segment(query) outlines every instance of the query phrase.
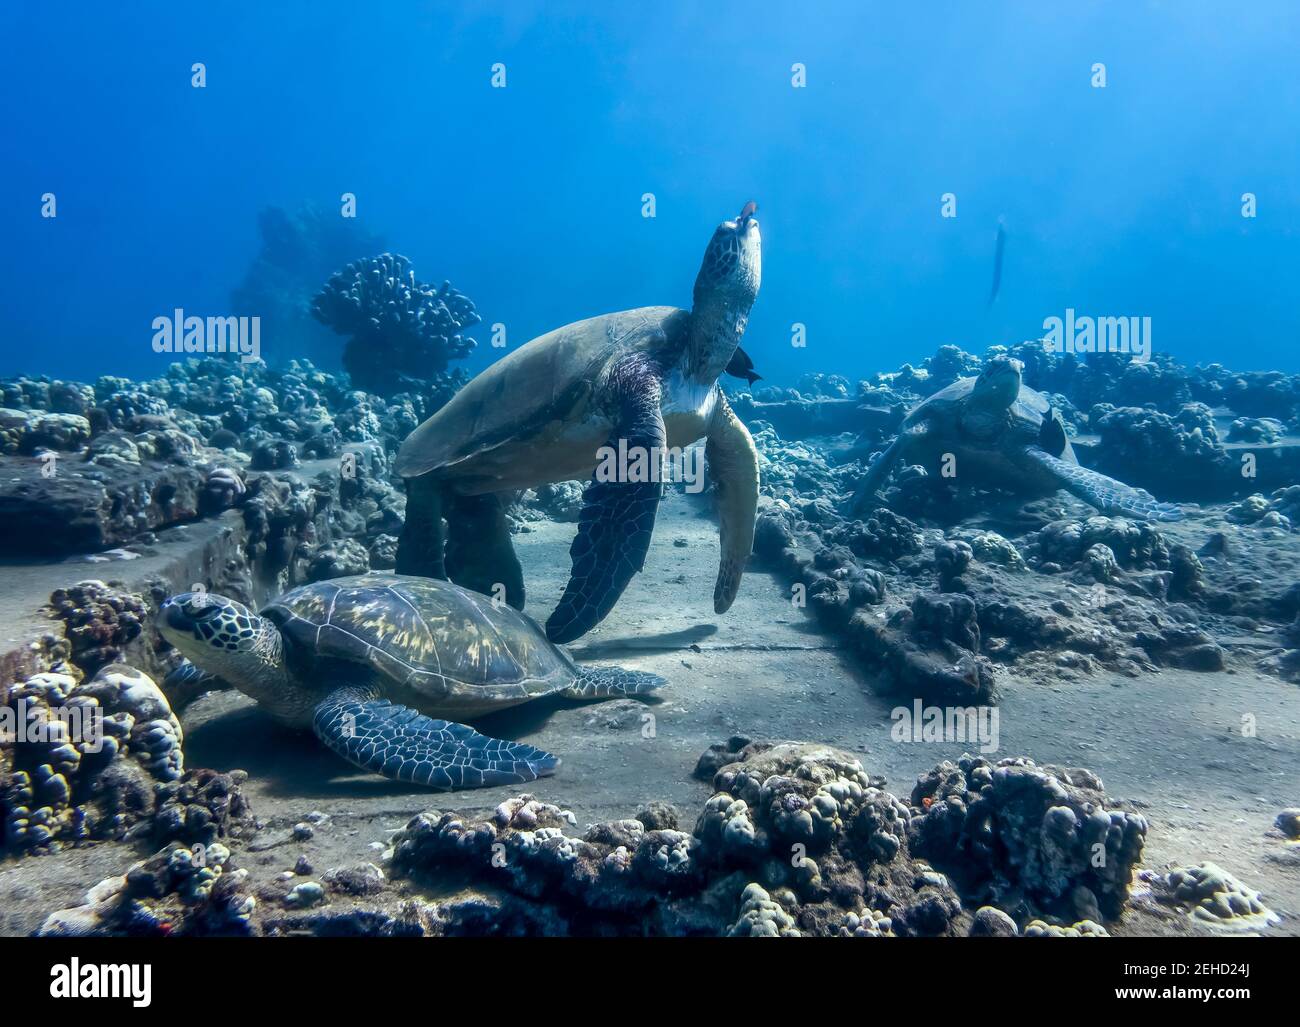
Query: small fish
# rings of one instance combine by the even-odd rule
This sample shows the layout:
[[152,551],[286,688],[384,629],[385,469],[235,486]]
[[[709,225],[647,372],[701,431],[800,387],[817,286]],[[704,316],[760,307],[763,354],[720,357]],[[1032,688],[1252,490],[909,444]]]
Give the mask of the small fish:
[[999,219],[996,241],[993,282],[986,307],[991,307],[998,294],[1000,286],[1006,237],[1004,222]]
[[1044,414],[1039,434],[1038,444],[1040,448],[1051,455],[1059,458],[1063,453],[1068,442],[1068,437],[1060,416],[1054,407],[1050,407]]
[[738,346],[725,369],[725,373],[734,377],[746,379],[751,386],[757,381],[762,380],[762,376],[755,372],[752,359]]
[[750,200],[743,207],[737,219],[737,225],[743,224],[754,215],[758,208],[757,202]]

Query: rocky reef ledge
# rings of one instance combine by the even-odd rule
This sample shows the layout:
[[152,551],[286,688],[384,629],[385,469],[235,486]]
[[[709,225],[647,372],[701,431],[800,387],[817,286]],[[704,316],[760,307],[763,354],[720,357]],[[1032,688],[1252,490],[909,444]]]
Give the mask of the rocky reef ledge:
[[[900,799],[850,754],[816,744],[755,742],[738,737],[714,746],[698,761],[697,774],[711,779],[713,791],[689,829],[673,807],[653,802],[626,818],[578,828],[573,814],[526,794],[506,800],[480,818],[431,810],[415,816],[372,861],[319,869],[304,853],[293,870],[273,875],[222,842],[170,846],[89,890],[84,904],[52,913],[39,932],[50,935],[667,935],[900,937],[945,935],[1106,936],[1138,904],[1147,916],[1241,930],[1261,929],[1276,919],[1255,893],[1211,864],[1137,877],[1148,825],[1142,815],[1107,797],[1101,782],[1087,770],[1042,766],[1022,757],[995,761],[973,756],[933,767]],[[296,843],[305,850],[316,828],[305,822],[294,829]]]

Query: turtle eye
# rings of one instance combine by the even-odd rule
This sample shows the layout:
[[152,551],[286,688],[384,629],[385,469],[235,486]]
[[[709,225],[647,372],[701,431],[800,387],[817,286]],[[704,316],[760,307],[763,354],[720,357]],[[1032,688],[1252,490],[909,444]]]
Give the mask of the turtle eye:
[[198,600],[192,599],[185,604],[185,613],[195,620],[206,620],[216,615],[220,605],[209,599]]

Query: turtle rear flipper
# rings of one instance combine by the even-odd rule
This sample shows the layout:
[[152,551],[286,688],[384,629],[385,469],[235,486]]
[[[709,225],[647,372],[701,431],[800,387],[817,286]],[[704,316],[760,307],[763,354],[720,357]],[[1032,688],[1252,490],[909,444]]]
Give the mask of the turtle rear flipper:
[[1115,514],[1144,520],[1167,521],[1181,520],[1183,513],[1177,505],[1158,501],[1149,492],[1126,484],[1076,464],[1069,463],[1036,448],[1026,449],[1027,456],[1050,470],[1065,489],[1107,514]]
[[419,576],[442,580],[447,580],[444,557],[446,539],[443,524],[444,485],[434,475],[405,478],[407,497],[405,517],[396,555],[395,569],[398,574]]
[[314,709],[313,730],[323,743],[352,764],[392,779],[444,790],[525,783],[555,772],[559,758],[527,744],[490,738],[463,724],[430,718],[410,709],[375,697],[373,691],[349,687],[334,692]]
[[580,671],[576,683],[560,691],[562,696],[572,699],[599,699],[647,694],[666,683],[665,679],[652,673],[615,667],[603,668],[586,668]]
[[525,589],[521,566],[512,544],[503,494],[489,493],[480,495],[447,497],[447,540],[445,554],[445,569],[450,580],[461,586],[495,598],[504,590],[503,598],[513,608],[522,610],[525,602]]
[[[662,388],[659,369],[649,360],[631,356],[613,369],[610,386],[619,398],[620,408],[614,430],[601,452],[615,454],[615,472],[611,481],[602,472],[608,461],[602,460],[586,489],[576,537],[570,549],[572,564],[571,576],[561,600],[548,619],[545,630],[549,641],[560,643],[570,642],[589,631],[609,613],[634,575],[643,569],[663,488],[660,462],[666,450],[666,431],[660,408]],[[635,466],[645,469],[645,475],[628,473]]]

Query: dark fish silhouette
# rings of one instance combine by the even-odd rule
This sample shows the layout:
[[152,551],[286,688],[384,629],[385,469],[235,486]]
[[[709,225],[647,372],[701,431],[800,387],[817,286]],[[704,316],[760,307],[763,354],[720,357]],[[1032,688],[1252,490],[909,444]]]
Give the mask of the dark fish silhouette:
[[762,376],[755,372],[753,362],[743,349],[738,346],[725,369],[725,373],[734,377],[746,379],[751,387],[757,380],[762,380]]
[[1038,444],[1040,448],[1051,455],[1059,458],[1064,452],[1068,441],[1068,437],[1060,415],[1054,407],[1049,407],[1048,411],[1044,414],[1039,434]]
[[1006,236],[1004,224],[999,219],[996,242],[993,281],[986,307],[990,307],[998,295],[1001,279]]

